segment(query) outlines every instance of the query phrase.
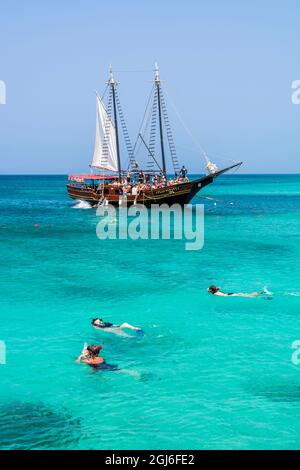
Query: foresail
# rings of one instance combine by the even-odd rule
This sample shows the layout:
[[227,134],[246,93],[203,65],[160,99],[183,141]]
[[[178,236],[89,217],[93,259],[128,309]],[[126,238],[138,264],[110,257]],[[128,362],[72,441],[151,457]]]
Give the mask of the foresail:
[[118,171],[116,137],[115,128],[101,100],[97,94],[96,99],[96,125],[95,146],[93,158],[91,166],[97,168],[116,172]]

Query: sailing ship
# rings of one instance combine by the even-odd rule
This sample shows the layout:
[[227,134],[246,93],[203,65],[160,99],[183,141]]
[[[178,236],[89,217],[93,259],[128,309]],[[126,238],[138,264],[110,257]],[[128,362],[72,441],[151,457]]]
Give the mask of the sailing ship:
[[[188,204],[199,191],[214,181],[214,179],[234,168],[238,168],[243,162],[235,163],[228,167],[220,169],[206,157],[206,175],[189,181],[185,167],[180,168],[168,115],[158,67],[156,64],[155,69],[155,78],[141,128],[134,146],[132,146],[117,90],[117,86],[111,66],[105,94],[101,97],[96,93],[96,131],[94,152],[90,168],[95,173],[69,176],[67,190],[70,197],[88,202],[93,206],[112,204],[129,206],[133,204],[143,204],[147,206],[154,204]],[[148,160],[146,168],[142,168],[136,159],[137,147],[145,146]],[[121,162],[120,130],[122,130],[125,145],[128,155],[128,162],[127,167],[123,168]],[[167,142],[175,176],[171,177],[167,173],[166,149]],[[104,96],[108,90],[108,104],[104,105]],[[146,143],[146,130],[150,134]],[[146,119],[148,107],[150,110],[149,115]]]

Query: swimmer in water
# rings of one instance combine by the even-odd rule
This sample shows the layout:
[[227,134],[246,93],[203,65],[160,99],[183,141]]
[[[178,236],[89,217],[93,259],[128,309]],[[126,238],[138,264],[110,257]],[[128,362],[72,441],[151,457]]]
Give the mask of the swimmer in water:
[[92,368],[97,369],[112,371],[118,371],[119,369],[117,365],[107,364],[104,358],[98,355],[102,349],[102,345],[94,345],[88,346],[85,344],[82,352],[78,358],[77,358],[76,362],[84,363],[90,365]]
[[211,285],[208,289],[208,292],[216,296],[229,297],[242,297],[253,298],[266,293],[265,290],[259,292],[245,293],[225,293],[220,290],[220,287],[216,287],[215,285]]
[[92,366],[98,366],[105,363],[105,361],[103,357],[99,356],[99,354],[102,348],[102,345],[93,345],[89,346],[85,345],[82,352],[75,362],[78,362],[85,363]]
[[124,329],[128,329],[133,330],[140,334],[143,333],[143,329],[130,325],[131,324],[125,322],[120,325],[112,324],[113,323],[103,321],[103,319],[99,318],[94,318],[91,323],[96,329],[101,329],[105,331],[112,332],[118,334],[123,333],[123,336],[127,334],[121,331]]

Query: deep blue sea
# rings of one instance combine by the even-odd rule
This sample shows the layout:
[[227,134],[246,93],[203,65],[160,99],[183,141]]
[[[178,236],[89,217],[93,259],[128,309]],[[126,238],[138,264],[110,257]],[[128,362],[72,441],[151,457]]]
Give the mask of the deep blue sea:
[[[292,343],[300,337],[300,175],[236,175],[220,177],[214,184],[203,189],[192,203],[205,204],[205,245],[201,251],[186,251],[182,240],[99,240],[96,235],[97,216],[94,209],[82,209],[66,195],[66,176],[0,176],[0,251],[1,267],[0,290],[0,340],[6,344],[6,364],[0,364],[0,449],[300,449],[300,365],[292,363]],[[103,355],[108,363],[118,365],[118,371],[97,371],[86,365],[74,363],[85,342],[103,344]],[[93,329],[89,321],[96,315],[115,323],[128,322],[143,328],[145,336],[120,337]],[[205,291],[213,283],[230,292],[259,290],[266,286],[274,294],[268,298],[215,298]]]

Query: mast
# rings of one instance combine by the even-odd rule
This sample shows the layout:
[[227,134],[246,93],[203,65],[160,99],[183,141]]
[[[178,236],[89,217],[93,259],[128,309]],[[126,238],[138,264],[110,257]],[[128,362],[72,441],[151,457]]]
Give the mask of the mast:
[[119,181],[121,181],[121,169],[120,150],[119,142],[118,125],[117,113],[116,104],[116,97],[115,88],[117,84],[114,79],[111,65],[110,67],[110,73],[109,84],[112,90],[113,105],[114,119],[115,130],[116,140],[117,160],[118,166]]
[[158,66],[156,62],[155,64],[155,84],[157,92],[158,104],[159,119],[160,137],[161,150],[162,162],[162,167],[164,175],[166,175],[166,163],[165,158],[164,143],[163,128],[162,119],[161,100],[160,87],[161,83],[160,79]]

